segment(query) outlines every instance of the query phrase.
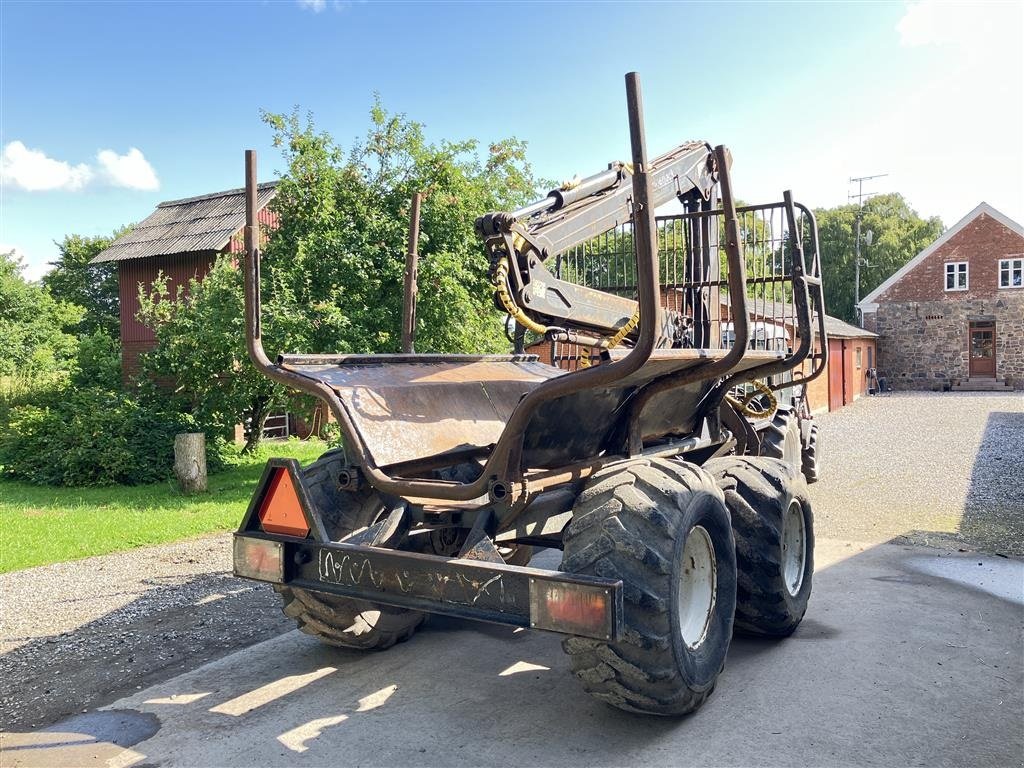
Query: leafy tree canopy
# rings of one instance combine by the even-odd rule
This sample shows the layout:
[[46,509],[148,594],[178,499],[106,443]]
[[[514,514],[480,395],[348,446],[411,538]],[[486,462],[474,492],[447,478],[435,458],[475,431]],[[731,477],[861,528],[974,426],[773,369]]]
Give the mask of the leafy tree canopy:
[[[869,265],[861,265],[860,294],[861,299],[937,238],[945,230],[939,217],[921,218],[898,192],[873,196],[865,201],[861,226],[862,238],[870,229],[873,242],[868,246],[862,239],[861,256]],[[857,319],[854,305],[855,253],[855,227],[858,205],[852,204],[829,209],[816,209],[815,214],[819,229],[826,310],[829,314],[855,324]]]
[[0,254],[0,375],[5,376],[29,378],[71,369],[78,348],[75,337],[65,331],[79,324],[84,310],[69,302],[55,299],[42,287],[22,277],[23,265],[12,253]]
[[265,251],[268,335],[289,350],[347,352],[394,352],[400,350],[402,289],[410,199],[416,190],[424,194],[420,225],[417,352],[489,352],[507,349],[500,315],[494,311],[487,276],[487,263],[473,229],[475,217],[489,210],[510,210],[535,197],[538,184],[526,159],[525,143],[511,138],[493,144],[483,153],[477,141],[428,143],[421,124],[387,112],[378,100],[373,108],[367,137],[344,154],[329,135],[317,131],[309,119],[303,123],[297,115],[264,114],[287,164],[273,205],[281,219]]
[[65,236],[63,241],[56,243],[59,251],[58,259],[53,264],[53,269],[43,277],[42,283],[56,299],[76,304],[84,309],[84,314],[76,330],[81,335],[89,335],[101,329],[115,339],[119,337],[119,298],[117,269],[115,262],[92,265],[88,262],[131,228],[125,227],[108,236],[87,237],[75,234]]

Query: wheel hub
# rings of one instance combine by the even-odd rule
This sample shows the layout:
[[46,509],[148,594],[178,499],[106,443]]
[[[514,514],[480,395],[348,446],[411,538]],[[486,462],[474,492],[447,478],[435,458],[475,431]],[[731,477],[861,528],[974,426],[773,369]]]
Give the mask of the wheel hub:
[[790,502],[785,515],[783,531],[783,575],[787,591],[794,597],[799,593],[803,583],[806,558],[806,536],[803,510],[801,504],[795,499]]
[[717,562],[711,538],[705,527],[695,526],[690,532],[684,545],[678,579],[678,612],[680,629],[684,643],[691,649],[698,647],[705,639],[714,610],[717,592]]

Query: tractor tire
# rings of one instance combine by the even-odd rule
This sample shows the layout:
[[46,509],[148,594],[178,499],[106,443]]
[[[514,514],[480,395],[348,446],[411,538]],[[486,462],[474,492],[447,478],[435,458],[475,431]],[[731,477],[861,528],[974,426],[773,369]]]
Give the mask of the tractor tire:
[[795,413],[790,410],[785,410],[780,408],[774,416],[770,424],[761,434],[761,448],[758,455],[782,460],[800,470],[802,464],[802,444],[799,422]]
[[802,472],[808,484],[816,483],[821,477],[821,457],[818,424],[810,423],[808,429],[807,437],[804,442],[802,454]]
[[736,586],[735,551],[728,513],[721,493],[710,476],[694,464],[655,459],[621,464],[596,473],[578,499],[564,537],[563,571],[623,580],[623,631],[616,642],[570,636],[562,643],[575,675],[592,697],[626,711],[669,716],[685,715],[697,709],[712,694],[731,641]]
[[[330,645],[359,650],[382,650],[410,638],[426,616],[422,613],[361,600],[275,584],[275,590],[282,596],[284,614],[295,620],[300,630]],[[339,470],[345,466],[343,453],[330,452],[302,471],[312,501],[319,510],[331,539],[336,541],[353,532],[375,523],[385,508],[380,496],[368,487],[355,492],[343,491],[337,485]]]
[[814,537],[813,530],[813,515],[805,481],[799,469],[777,459],[729,456],[709,460],[703,468],[713,476],[724,494],[732,519],[732,526],[736,544],[737,578],[736,630],[747,634],[782,638],[793,633],[806,612],[812,586]]

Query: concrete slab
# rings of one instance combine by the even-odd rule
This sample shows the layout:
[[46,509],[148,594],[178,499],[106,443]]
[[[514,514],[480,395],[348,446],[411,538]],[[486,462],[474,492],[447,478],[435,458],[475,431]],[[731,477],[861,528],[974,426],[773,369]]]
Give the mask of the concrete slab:
[[569,675],[557,636],[437,619],[410,642],[380,654],[357,654],[330,649],[295,631],[273,638],[113,704],[110,717],[128,718],[137,732],[158,718],[159,730],[140,741],[112,737],[108,724],[79,719],[31,734],[8,733],[1,736],[3,766],[69,764],[69,749],[79,765],[231,766],[638,765],[1018,765],[1024,763],[1024,603],[1024,562],[918,548],[822,541],[815,552],[818,566],[809,614],[794,637],[779,643],[736,638],[715,695],[697,714],[680,720],[648,718],[621,713],[590,699]]

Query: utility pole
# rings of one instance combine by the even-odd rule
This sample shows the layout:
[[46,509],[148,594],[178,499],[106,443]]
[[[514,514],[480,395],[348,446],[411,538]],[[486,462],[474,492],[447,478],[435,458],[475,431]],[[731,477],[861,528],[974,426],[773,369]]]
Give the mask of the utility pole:
[[850,177],[849,182],[858,184],[858,194],[848,194],[848,199],[857,199],[859,207],[855,219],[855,298],[854,307],[858,322],[862,327],[862,316],[858,306],[860,298],[859,293],[861,258],[861,225],[863,213],[864,199],[875,193],[863,193],[863,182],[887,176],[889,174],[878,174],[864,177]]

